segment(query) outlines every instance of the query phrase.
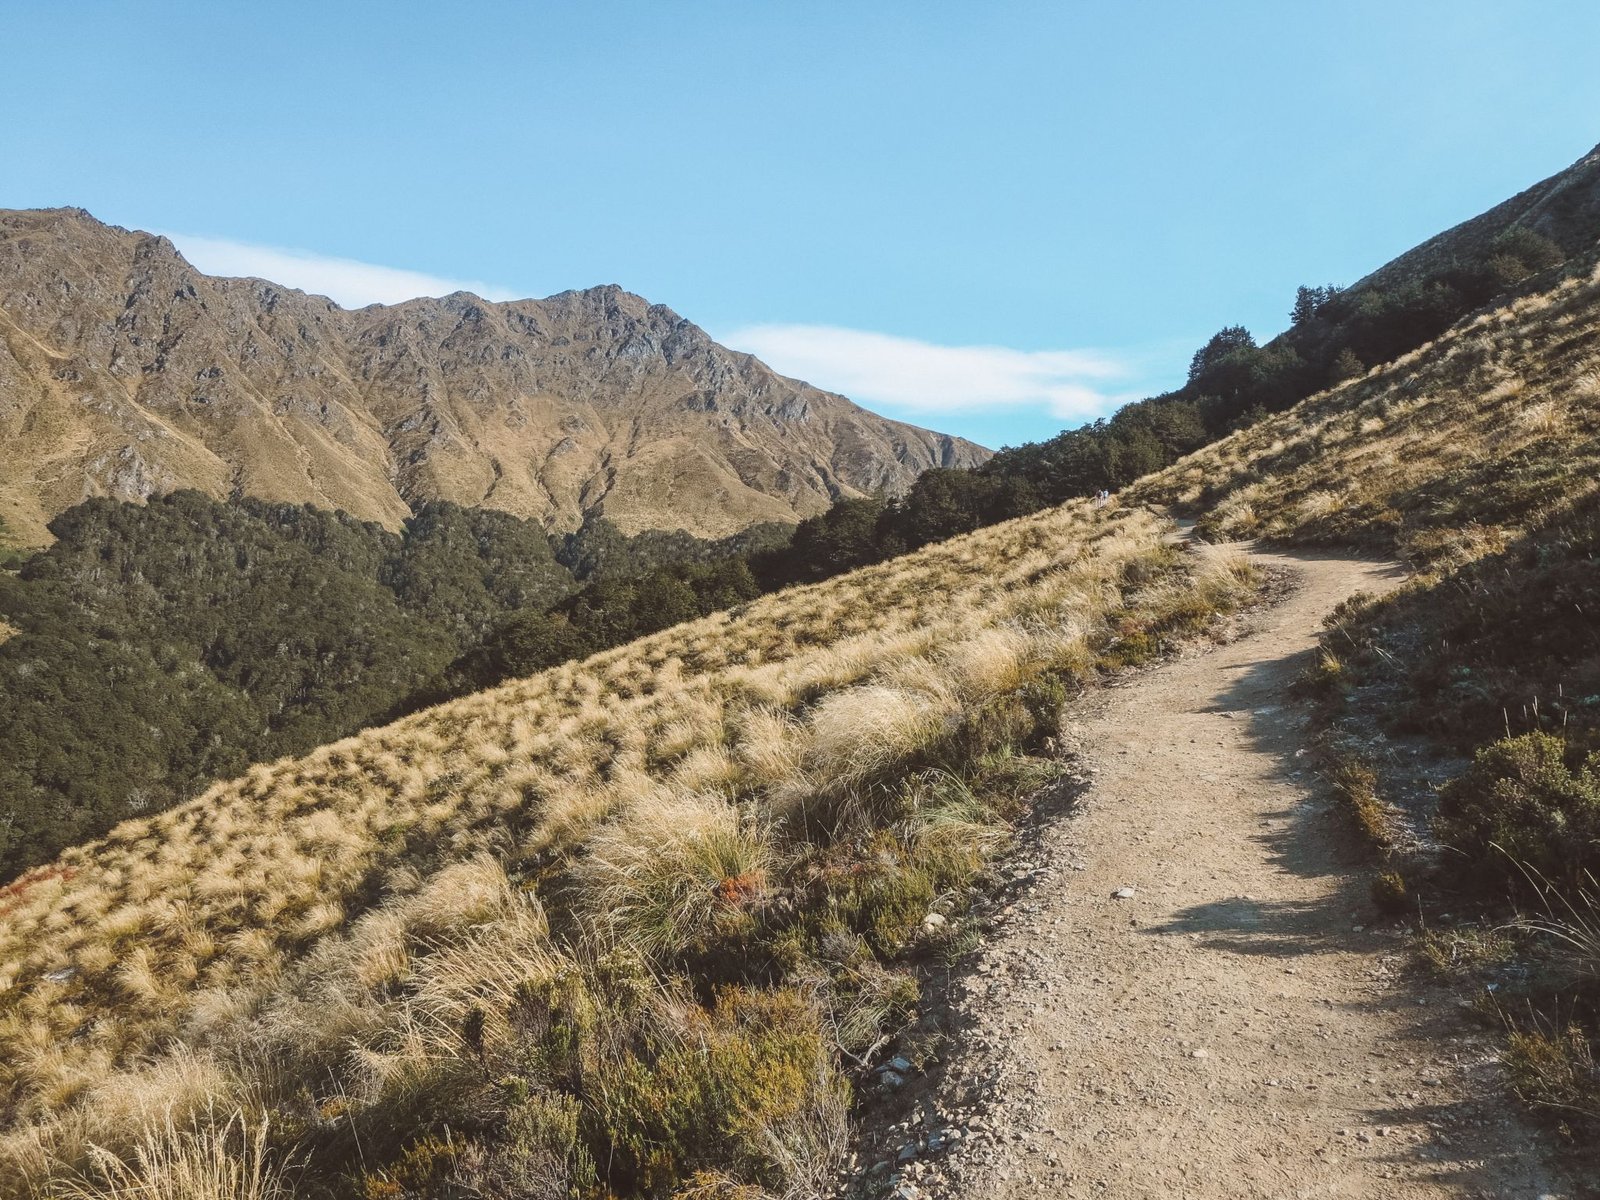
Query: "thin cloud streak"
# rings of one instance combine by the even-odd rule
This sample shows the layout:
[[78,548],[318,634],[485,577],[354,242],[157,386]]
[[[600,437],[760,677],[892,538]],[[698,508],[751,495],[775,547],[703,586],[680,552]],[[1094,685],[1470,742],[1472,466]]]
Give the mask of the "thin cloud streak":
[[374,303],[391,304],[423,296],[443,296],[458,291],[468,291],[489,300],[508,300],[518,298],[512,291],[480,281],[454,280],[419,272],[297,250],[260,245],[214,237],[169,232],[165,234],[197,269],[212,275],[254,277],[328,297],[345,308],[357,308]]
[[980,414],[1002,409],[1041,409],[1062,420],[1089,420],[1109,413],[1135,395],[1112,389],[1119,380],[1126,385],[1132,373],[1128,365],[1111,356],[1088,350],[1026,351],[997,346],[944,346],[916,339],[832,326],[788,324],[763,324],[737,329],[722,339],[728,345],[757,355],[776,370],[863,402],[925,414]]

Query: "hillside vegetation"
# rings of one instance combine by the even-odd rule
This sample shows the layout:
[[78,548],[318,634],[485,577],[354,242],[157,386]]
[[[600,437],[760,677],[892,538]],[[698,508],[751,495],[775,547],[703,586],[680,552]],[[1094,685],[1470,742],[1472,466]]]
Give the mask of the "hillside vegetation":
[[399,535],[343,514],[247,499],[219,502],[195,492],[177,492],[142,506],[96,499],[74,507],[51,522],[55,543],[0,578],[0,732],[0,882],[129,816],[157,812],[256,762],[298,753],[437,700],[608,646],[753,597],[761,591],[744,562],[751,550],[786,539],[789,527],[757,527],[717,543],[660,532],[625,537],[601,520],[561,539],[507,513],[435,503],[420,506]]
[[1479,315],[1388,365],[1311,398],[1290,412],[1265,418],[1139,484],[1130,494],[1143,501],[1171,503],[1200,516],[1202,532],[1229,538],[1259,536],[1310,543],[1356,544],[1405,555],[1420,563],[1468,559],[1503,547],[1518,533],[1544,525],[1595,489],[1600,440],[1600,281],[1593,270]]
[[29,873],[0,893],[1,1178],[10,1192],[92,1186],[130,1172],[142,1180],[200,1159],[242,1171],[258,1152],[298,1196],[712,1194],[736,1185],[802,1195],[828,1177],[845,1138],[849,1066],[880,1047],[916,1006],[912,955],[961,952],[963,904],[1029,794],[1053,775],[1036,753],[1070,692],[1199,631],[1249,590],[1245,576],[1223,565],[1198,575],[1149,513],[1069,504],[816,585],[794,588],[251,772]]
[[[116,461],[154,501],[149,509],[97,500],[71,507],[49,524],[56,543],[13,576],[0,573],[0,619],[19,634],[0,644],[0,736],[13,751],[0,766],[0,880],[131,815],[157,811],[248,765],[346,735],[367,725],[597,651],[795,582],[813,582],[1106,488],[1116,490],[1200,447],[1420,345],[1493,295],[1551,276],[1582,241],[1594,156],[1350,288],[1299,288],[1285,332],[1262,347],[1242,328],[1226,327],[1196,352],[1184,386],[1043,442],[1007,449],[978,467],[873,476],[895,496],[840,478],[826,484],[835,501],[785,537],[782,526],[758,526],[716,544],[659,530],[626,537],[602,519],[560,539],[504,511],[533,503],[500,476],[478,510],[419,498],[456,489],[473,453],[451,417],[407,410],[390,435],[418,469],[405,517],[329,468],[339,487],[315,495],[400,524],[400,533],[317,508],[161,491],[187,475]],[[283,346],[271,386],[303,417],[303,389],[342,391],[346,382],[304,365],[305,354],[381,350],[352,371],[397,378],[388,347],[442,382],[471,374],[476,391],[567,386],[577,379],[617,399],[685,373],[710,385],[690,406],[730,418],[725,400],[766,369],[729,355],[672,314],[608,289],[503,307],[459,297],[355,314],[270,285],[199,277],[166,244],[103,227],[81,213],[14,215],[11,318],[39,335],[9,342],[20,363],[65,338],[78,348],[39,360],[74,387],[99,377],[108,353],[121,367],[151,352],[143,302],[113,329],[83,330],[28,290],[51,272],[92,276],[86,310],[134,278],[177,286],[173,325],[141,378],[148,405],[167,405],[172,356],[228,359],[234,343],[215,327],[219,311],[281,340],[284,313],[299,313],[298,343]],[[203,439],[252,430],[251,405],[227,402],[241,381],[214,362],[183,419],[204,417]],[[1240,493],[1217,519],[1248,532],[1250,497],[1214,456],[1194,460],[1211,498]],[[1390,516],[1353,507],[1329,536],[1374,539]],[[338,458],[361,431],[323,404],[319,419],[335,432],[316,444]],[[1289,465],[1249,442],[1234,443],[1251,469],[1272,473]],[[778,415],[804,416],[828,398],[798,385]],[[1295,418],[1268,425],[1304,454],[1318,454]],[[276,495],[291,486],[271,471],[231,483]],[[506,371],[480,375],[476,363],[488,336]],[[1318,402],[1333,414],[1364,393],[1337,387]],[[1328,506],[1340,488],[1342,462],[1324,470],[1335,482],[1304,503]],[[573,418],[549,459],[570,465]],[[1431,470],[1430,446],[1418,445],[1413,470]],[[926,463],[977,462],[960,454],[928,457]],[[572,518],[557,496],[549,520]],[[507,428],[525,423],[513,398]],[[1451,368],[1476,387],[1470,363]],[[0,569],[20,562],[0,548]],[[18,538],[0,525],[1,548]],[[752,414],[735,403],[741,430]]]
[[[1516,1089],[1583,1144],[1600,1124],[1600,637],[1600,269],[1592,265],[1552,286],[1473,317],[1412,354],[1210,446],[1131,490],[1136,500],[1169,503],[1198,514],[1200,531],[1219,538],[1258,537],[1298,544],[1354,545],[1407,558],[1420,569],[1413,583],[1381,602],[1356,602],[1335,614],[1307,683],[1319,706],[1338,781],[1363,829],[1391,863],[1374,899],[1394,911],[1421,911],[1438,930],[1427,943],[1431,963],[1461,981],[1493,1021],[1509,1030],[1506,1060]],[[1392,750],[1397,741],[1428,752],[1425,759]]]

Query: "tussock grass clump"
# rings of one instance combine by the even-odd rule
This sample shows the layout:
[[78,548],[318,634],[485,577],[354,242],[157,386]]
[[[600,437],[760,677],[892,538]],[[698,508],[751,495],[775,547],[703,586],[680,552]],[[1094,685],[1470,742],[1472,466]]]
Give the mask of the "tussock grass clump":
[[133,1171],[153,1117],[169,1111],[177,1136],[200,1133],[207,1105],[266,1113],[265,1160],[294,1163],[297,1196],[668,1194],[675,1189],[757,1188],[796,1196],[820,1191],[844,1143],[848,1067],[878,1044],[917,1004],[910,960],[936,950],[922,928],[930,910],[949,914],[946,952],[962,945],[960,911],[1044,772],[1033,767],[1067,695],[1093,682],[1114,642],[1190,635],[1253,587],[1245,571],[1201,566],[1160,543],[1165,526],[1148,512],[1073,503],[702,619],[252,771],[181,807],[125,825],[0,892],[0,1191],[80,1177],[102,1150]]
[[878,776],[925,750],[944,734],[958,711],[954,697],[874,684],[839,691],[819,703],[808,718],[809,741],[804,760],[805,770],[831,790],[845,790]]
[[60,1180],[46,1193],[53,1200],[286,1200],[294,1195],[287,1173],[267,1156],[267,1126],[264,1120],[253,1124],[240,1112],[219,1123],[212,1121],[195,1130],[181,1129],[170,1118],[149,1128],[138,1141],[128,1162],[104,1151],[97,1153],[88,1175]]
[[1538,1030],[1515,1030],[1508,1036],[1505,1066],[1513,1085],[1524,1101],[1534,1108],[1548,1110],[1566,1122],[1581,1119],[1600,1122],[1600,1068],[1590,1036],[1575,1023],[1557,1032]]
[[774,853],[766,834],[734,805],[722,798],[665,794],[637,806],[617,822],[595,834],[572,882],[589,924],[607,940],[637,948],[652,958],[668,958],[692,951],[704,951],[721,939],[731,937],[748,928],[768,889]]
[[982,702],[992,697],[1014,691],[1026,681],[1040,650],[1023,630],[1012,627],[998,627],[977,632],[939,651],[938,660],[951,687],[965,702]]
[[1364,839],[1374,848],[1381,851],[1392,848],[1396,841],[1395,823],[1391,810],[1378,795],[1378,777],[1371,767],[1351,755],[1339,755],[1334,758],[1328,769],[1328,775],[1336,794],[1347,809]]

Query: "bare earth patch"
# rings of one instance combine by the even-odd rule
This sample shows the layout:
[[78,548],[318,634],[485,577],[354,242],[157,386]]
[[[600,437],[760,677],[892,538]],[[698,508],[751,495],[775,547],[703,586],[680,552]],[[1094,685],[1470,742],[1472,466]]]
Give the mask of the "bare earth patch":
[[871,1178],[899,1184],[899,1194],[965,1197],[1515,1197],[1570,1196],[1537,1135],[1521,1123],[1500,1085],[1496,1039],[1449,995],[1406,973],[1407,931],[1379,917],[1369,897],[1370,869],[1310,763],[1304,718],[1287,689],[1309,660],[1321,618],[1353,591],[1388,591],[1402,578],[1391,565],[1316,554],[1253,554],[1258,565],[1292,569],[1303,585],[1228,646],[1188,656],[1088,698],[1068,714],[1064,739],[1090,781],[1073,818],[1045,828],[1028,864],[1033,880],[956,995],[957,1050],[936,1081],[909,1081],[908,1094],[929,1087],[902,1128],[879,1132],[864,1165],[888,1158]]

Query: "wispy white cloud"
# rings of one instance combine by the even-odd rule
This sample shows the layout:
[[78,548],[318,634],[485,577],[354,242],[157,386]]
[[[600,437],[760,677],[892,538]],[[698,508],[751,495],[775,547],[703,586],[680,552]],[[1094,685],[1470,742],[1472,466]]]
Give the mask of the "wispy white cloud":
[[442,296],[458,291],[469,291],[491,301],[517,298],[510,290],[480,281],[450,279],[419,272],[297,250],[274,247],[213,237],[169,232],[165,233],[192,264],[206,274],[257,277],[330,298],[344,307],[355,308],[374,303],[391,304],[422,296]]
[[761,324],[734,330],[721,339],[729,346],[755,354],[777,370],[866,404],[893,408],[911,414],[978,414],[1003,409],[1040,409],[1061,420],[1086,420],[1107,414],[1134,396],[1115,387],[1129,382],[1130,366],[1107,354],[1085,350],[1026,351],[997,346],[949,346],[880,333],[821,325]]

